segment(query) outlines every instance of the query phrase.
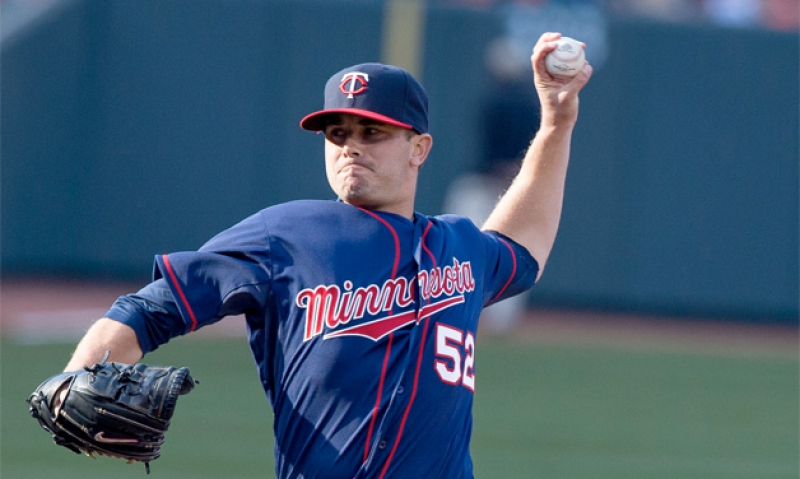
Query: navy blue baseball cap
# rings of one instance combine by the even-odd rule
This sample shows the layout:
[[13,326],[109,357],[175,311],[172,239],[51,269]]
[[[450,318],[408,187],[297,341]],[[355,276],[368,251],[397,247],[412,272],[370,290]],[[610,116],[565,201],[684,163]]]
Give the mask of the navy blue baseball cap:
[[428,106],[427,93],[421,84],[407,71],[398,67],[377,63],[365,63],[346,68],[333,75],[326,83],[324,109],[305,116],[300,123],[301,128],[312,131],[324,130],[327,117],[332,114],[353,114],[421,133],[428,133]]

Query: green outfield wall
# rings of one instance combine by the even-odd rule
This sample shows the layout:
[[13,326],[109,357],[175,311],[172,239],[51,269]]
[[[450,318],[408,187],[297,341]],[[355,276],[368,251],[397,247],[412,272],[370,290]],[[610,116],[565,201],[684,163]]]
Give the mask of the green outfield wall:
[[[137,1],[72,1],[24,31],[3,40],[0,60],[2,184],[0,238],[3,275],[72,275],[146,280],[155,253],[197,248],[213,234],[267,205],[298,198],[330,198],[322,163],[323,138],[298,129],[300,117],[321,106],[323,84],[332,73],[349,64],[385,60],[384,31],[391,25],[395,41],[402,41],[403,24],[388,23],[383,3],[364,1]],[[604,25],[608,51],[581,99],[581,118],[575,133],[562,227],[544,277],[531,294],[533,304],[719,316],[770,322],[793,322],[798,318],[798,204],[798,101],[798,34],[639,22],[609,17]],[[417,209],[427,214],[440,214],[447,184],[477,164],[479,100],[489,89],[483,49],[503,28],[496,12],[432,7],[416,12],[416,40],[407,51],[431,97],[431,129],[436,143],[421,178]]]

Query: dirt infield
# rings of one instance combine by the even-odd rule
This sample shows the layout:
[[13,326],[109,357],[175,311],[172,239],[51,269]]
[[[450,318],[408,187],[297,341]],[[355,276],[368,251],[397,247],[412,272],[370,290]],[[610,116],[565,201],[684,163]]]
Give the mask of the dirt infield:
[[[115,300],[121,295],[137,291],[142,285],[141,283],[97,282],[78,280],[36,279],[3,279],[0,283],[0,335],[22,343],[73,342],[79,339],[93,322],[104,315]],[[226,320],[201,331],[200,334],[212,334],[235,335],[244,334],[244,322],[235,320]]]
[[[778,326],[715,320],[693,320],[625,314],[536,309],[528,312],[524,321],[508,335],[516,340],[553,344],[583,344],[590,346],[740,355],[797,356],[800,349],[798,327]],[[103,315],[118,296],[137,290],[141,284],[107,282],[103,283],[75,280],[31,279],[4,279],[0,284],[0,336],[22,343],[75,342],[92,323]],[[231,318],[203,330],[198,334],[211,335],[244,335],[244,325],[241,318]]]

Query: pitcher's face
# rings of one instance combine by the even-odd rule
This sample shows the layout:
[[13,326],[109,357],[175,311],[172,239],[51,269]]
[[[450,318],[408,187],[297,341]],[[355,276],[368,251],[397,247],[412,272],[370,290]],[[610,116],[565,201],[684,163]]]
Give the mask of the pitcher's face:
[[427,157],[432,141],[429,134],[419,135],[413,131],[354,115],[342,114],[332,116],[325,129],[326,145],[325,151],[327,179],[335,193],[346,203],[375,210],[391,212],[409,217],[413,214],[414,199],[419,169]]

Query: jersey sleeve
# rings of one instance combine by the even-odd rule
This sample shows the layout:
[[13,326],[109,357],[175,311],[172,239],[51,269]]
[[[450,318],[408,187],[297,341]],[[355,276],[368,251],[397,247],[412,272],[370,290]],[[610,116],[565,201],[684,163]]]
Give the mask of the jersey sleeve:
[[152,283],[135,294],[120,298],[106,316],[127,324],[135,330],[142,348],[146,353],[173,337],[185,334],[214,323],[226,316],[264,310],[269,293],[270,279],[269,242],[261,214],[256,214],[214,237],[197,251],[179,252],[156,256]]
[[534,285],[540,266],[527,249],[503,234],[493,231],[483,231],[483,237],[487,261],[484,273],[485,288],[484,293],[484,305],[487,306],[530,289]]
[[214,237],[198,251],[182,252],[156,256],[153,276],[155,280],[163,278],[169,286],[175,300],[187,333],[216,322],[225,316],[245,313],[246,311],[263,309],[268,294],[270,281],[269,244],[261,214],[256,214]]
[[134,330],[143,353],[147,353],[154,350],[174,337],[184,334],[185,329],[178,309],[168,285],[163,279],[152,282],[135,293],[122,296],[117,299],[105,316],[130,326]]

